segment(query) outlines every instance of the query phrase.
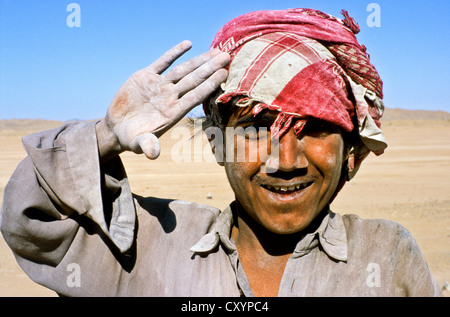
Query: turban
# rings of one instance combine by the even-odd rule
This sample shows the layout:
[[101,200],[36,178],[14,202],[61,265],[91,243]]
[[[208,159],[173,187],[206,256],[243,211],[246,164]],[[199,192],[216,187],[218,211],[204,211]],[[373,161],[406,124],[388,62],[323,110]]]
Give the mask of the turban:
[[287,10],[261,11],[252,12],[233,19],[222,27],[213,40],[211,47],[230,53],[229,75],[222,87],[223,93],[215,100],[218,105],[228,103],[233,97],[238,97],[237,106],[253,106],[253,112],[256,116],[260,111],[267,109],[279,111],[279,115],[271,127],[272,137],[280,137],[295,122],[294,128],[296,133],[300,133],[308,118],[316,118],[335,124],[348,132],[357,130],[360,141],[353,145],[349,159],[349,178],[353,177],[362,161],[371,152],[380,155],[387,146],[379,120],[383,114],[384,106],[382,100],[382,82],[375,68],[370,62],[366,48],[358,44],[355,34],[359,32],[359,27],[346,11],[342,10],[345,19],[341,20],[317,10],[307,9],[289,9]]

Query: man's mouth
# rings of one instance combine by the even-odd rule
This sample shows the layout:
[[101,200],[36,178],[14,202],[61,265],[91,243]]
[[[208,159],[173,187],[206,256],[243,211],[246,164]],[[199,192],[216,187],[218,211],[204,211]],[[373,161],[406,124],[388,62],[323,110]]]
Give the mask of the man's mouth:
[[284,194],[284,195],[296,192],[304,189],[312,185],[313,184],[312,180],[311,182],[302,183],[290,185],[289,186],[283,185],[270,185],[266,184],[260,185],[265,189],[278,194]]

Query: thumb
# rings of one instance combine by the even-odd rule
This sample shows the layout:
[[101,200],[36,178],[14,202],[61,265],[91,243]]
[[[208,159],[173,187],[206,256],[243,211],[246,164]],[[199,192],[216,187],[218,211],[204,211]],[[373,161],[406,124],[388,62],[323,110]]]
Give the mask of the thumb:
[[160,144],[158,138],[154,134],[150,133],[145,133],[140,135],[133,139],[131,149],[134,152],[139,154],[144,153],[146,157],[152,160],[157,158],[160,154]]

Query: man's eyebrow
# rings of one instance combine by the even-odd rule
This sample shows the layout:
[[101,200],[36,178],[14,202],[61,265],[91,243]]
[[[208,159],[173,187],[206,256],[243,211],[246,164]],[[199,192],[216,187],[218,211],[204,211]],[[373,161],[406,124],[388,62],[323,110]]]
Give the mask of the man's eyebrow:
[[250,114],[239,119],[235,124],[235,126],[242,125],[242,124],[259,122],[270,123],[274,123],[272,122],[276,119],[271,115],[267,114],[259,114],[255,116],[251,114]]

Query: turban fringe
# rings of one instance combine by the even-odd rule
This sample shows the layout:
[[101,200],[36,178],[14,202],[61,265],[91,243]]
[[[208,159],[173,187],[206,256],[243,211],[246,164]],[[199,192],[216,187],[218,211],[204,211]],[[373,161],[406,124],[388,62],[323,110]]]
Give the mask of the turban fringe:
[[[378,155],[382,153],[387,145],[380,127],[379,120],[383,114],[382,89],[382,82],[367,53],[365,47],[358,44],[355,35],[360,29],[351,17],[343,9],[344,21],[313,9],[290,9],[275,11],[258,11],[246,14],[230,21],[219,31],[213,41],[212,46],[230,53],[231,59],[229,76],[224,86],[224,94],[217,99],[216,103],[225,103],[235,96],[242,95],[239,105],[255,105],[254,112],[256,114],[263,109],[273,109],[281,112],[271,130],[276,135],[281,135],[291,124],[293,117],[301,118],[294,128],[299,132],[304,124],[301,120],[311,117],[327,120],[340,126],[346,131],[350,131],[354,128],[352,119],[356,118],[359,133],[362,143],[355,145],[349,158],[350,178],[355,174],[360,164],[370,151]],[[264,65],[275,68],[274,64],[289,57],[295,62],[280,66],[278,73],[267,74],[271,70],[263,69]],[[286,65],[294,65],[299,69],[287,70]],[[274,77],[278,84],[270,85],[270,77]],[[346,94],[348,89],[353,95],[352,102]],[[269,79],[260,79],[263,75]],[[303,43],[299,47],[295,43]],[[279,53],[283,48],[285,53]]]

